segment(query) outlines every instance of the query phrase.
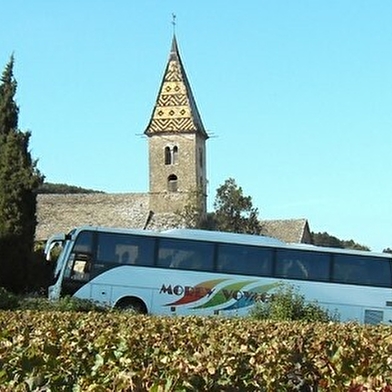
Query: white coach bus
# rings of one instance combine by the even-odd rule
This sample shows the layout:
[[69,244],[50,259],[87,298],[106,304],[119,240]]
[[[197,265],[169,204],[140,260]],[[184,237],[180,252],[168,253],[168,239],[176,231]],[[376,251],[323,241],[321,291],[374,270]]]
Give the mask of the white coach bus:
[[53,283],[49,288],[49,298],[54,300],[67,294],[115,307],[130,308],[142,313],[166,315],[246,315],[256,302],[266,300],[281,284],[288,283],[295,286],[310,301],[316,300],[320,305],[332,311],[337,310],[342,321],[353,320],[363,323],[392,323],[392,255],[386,254],[319,247],[301,244],[287,244],[272,238],[260,236],[197,230],[178,229],[161,232],[93,227],[86,226],[74,229],[68,234],[55,235],[48,240],[45,251],[48,261],[57,244],[62,246],[54,268]]

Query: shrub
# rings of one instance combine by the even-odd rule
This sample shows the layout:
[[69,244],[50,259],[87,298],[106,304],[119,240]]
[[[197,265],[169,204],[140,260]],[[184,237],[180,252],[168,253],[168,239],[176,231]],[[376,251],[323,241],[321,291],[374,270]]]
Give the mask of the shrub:
[[306,321],[321,322],[338,321],[339,317],[337,313],[332,313],[328,310],[321,307],[316,301],[312,302],[306,302],[304,296],[298,293],[298,289],[291,285],[283,285],[278,290],[268,301],[257,303],[251,312],[251,317],[261,320],[290,321]]
[[35,243],[34,250],[27,271],[27,292],[38,292],[42,294],[46,295],[48,286],[51,284],[53,273],[53,264],[49,263],[45,260],[44,251],[44,243]]
[[95,311],[99,312],[104,311],[108,311],[109,307],[97,303],[91,300],[85,299],[80,299],[75,297],[67,296],[62,298],[57,301],[51,301],[47,300],[51,305],[53,310],[64,311],[71,311],[84,312]]
[[108,311],[109,307],[98,304],[94,301],[67,296],[62,298],[57,301],[52,301],[42,296],[35,294],[31,294],[24,296],[18,296],[9,292],[0,286],[0,310],[27,310],[50,311],[69,311],[84,312],[95,311],[97,312]]
[[46,298],[40,297],[33,297],[29,296],[31,297],[26,297],[20,302],[19,309],[26,310],[54,311],[66,312],[69,311],[83,312],[96,311],[107,311],[108,307],[103,306],[96,303],[90,300],[85,299],[81,299],[69,296],[64,297],[56,301],[52,301]]
[[0,309],[3,310],[12,310],[18,308],[19,304],[19,299],[16,295],[9,292],[5,289],[2,287],[0,287]]
[[55,391],[110,391],[115,392],[136,391],[165,392],[188,391],[253,392],[298,391],[341,392],[377,391],[392,392],[392,370],[391,355],[392,339],[390,326],[365,326],[353,323],[317,323],[260,321],[240,318],[204,317],[172,317],[132,316],[122,313],[70,312],[0,311],[0,392]]

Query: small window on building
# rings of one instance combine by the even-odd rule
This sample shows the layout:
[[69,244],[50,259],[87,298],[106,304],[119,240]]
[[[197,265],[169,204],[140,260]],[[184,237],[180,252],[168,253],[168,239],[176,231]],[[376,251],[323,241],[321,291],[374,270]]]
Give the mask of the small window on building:
[[170,165],[171,163],[171,154],[170,147],[165,147],[165,148],[164,152],[165,151],[164,155],[165,157],[165,165]]
[[168,191],[172,192],[176,192],[178,189],[178,180],[176,175],[173,174],[168,177]]
[[176,164],[178,161],[178,147],[176,146],[173,147],[172,156],[172,164]]
[[199,164],[202,169],[203,166],[203,151],[200,147],[199,149]]
[[172,147],[166,146],[164,152],[165,165],[172,165],[177,163],[178,161],[178,147],[176,146]]

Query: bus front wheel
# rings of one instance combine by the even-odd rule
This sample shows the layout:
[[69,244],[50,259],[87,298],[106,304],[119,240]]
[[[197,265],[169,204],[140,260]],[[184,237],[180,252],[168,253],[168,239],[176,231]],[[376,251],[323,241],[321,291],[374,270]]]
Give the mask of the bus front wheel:
[[138,314],[147,314],[147,308],[145,304],[141,299],[134,297],[125,297],[118,301],[115,307],[122,310],[132,312]]

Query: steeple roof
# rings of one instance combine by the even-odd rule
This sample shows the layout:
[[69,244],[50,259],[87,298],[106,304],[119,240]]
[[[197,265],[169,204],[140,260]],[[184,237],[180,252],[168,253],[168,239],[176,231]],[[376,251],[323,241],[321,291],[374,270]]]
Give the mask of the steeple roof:
[[204,127],[184,68],[181,60],[175,35],[173,35],[172,43],[169,58],[152,115],[149,123],[145,131],[146,136],[164,133],[200,133],[207,139],[208,135]]

